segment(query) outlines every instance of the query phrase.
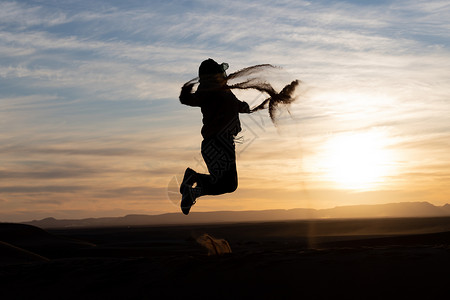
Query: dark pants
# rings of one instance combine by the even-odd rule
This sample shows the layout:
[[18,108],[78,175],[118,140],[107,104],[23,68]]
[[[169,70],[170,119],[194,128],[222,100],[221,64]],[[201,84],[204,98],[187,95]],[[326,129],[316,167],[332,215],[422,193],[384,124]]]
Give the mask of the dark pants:
[[217,195],[234,192],[237,188],[238,184],[236,164],[236,158],[234,141],[233,137],[229,138],[216,137],[203,140],[201,148],[201,152],[210,174],[209,175],[197,173],[197,183],[201,190],[201,195]]

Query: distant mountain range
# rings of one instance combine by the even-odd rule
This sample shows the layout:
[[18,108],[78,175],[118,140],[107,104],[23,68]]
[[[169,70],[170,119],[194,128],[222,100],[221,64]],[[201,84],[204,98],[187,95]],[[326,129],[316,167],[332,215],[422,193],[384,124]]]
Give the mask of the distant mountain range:
[[273,221],[341,218],[393,218],[416,217],[439,217],[450,216],[450,203],[443,206],[436,206],[426,202],[404,202],[402,203],[396,203],[373,205],[342,206],[329,209],[305,209],[301,208],[285,210],[280,209],[274,210],[248,211],[228,211],[206,212],[193,212],[186,216],[181,213],[170,213],[158,215],[129,215],[122,217],[89,218],[76,220],[74,219],[58,220],[54,218],[48,218],[22,223],[44,228],[92,227],[130,226],[161,225],[192,224],[235,222]]

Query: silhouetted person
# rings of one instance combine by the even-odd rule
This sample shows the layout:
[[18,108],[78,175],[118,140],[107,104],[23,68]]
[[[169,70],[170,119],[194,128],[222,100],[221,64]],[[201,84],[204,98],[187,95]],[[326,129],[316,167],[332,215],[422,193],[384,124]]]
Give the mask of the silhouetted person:
[[239,113],[250,113],[250,109],[248,104],[237,99],[226,84],[226,70],[229,66],[225,63],[219,64],[211,59],[202,62],[199,68],[199,86],[194,94],[192,90],[195,83],[189,82],[182,87],[180,98],[181,103],[189,106],[200,107],[203,115],[203,126],[201,132],[203,139],[201,147],[201,152],[210,174],[200,174],[190,168],[186,169],[180,189],[182,195],[181,208],[183,213],[187,215],[198,197],[205,195],[218,195],[235,191],[238,184],[234,138],[241,130]]

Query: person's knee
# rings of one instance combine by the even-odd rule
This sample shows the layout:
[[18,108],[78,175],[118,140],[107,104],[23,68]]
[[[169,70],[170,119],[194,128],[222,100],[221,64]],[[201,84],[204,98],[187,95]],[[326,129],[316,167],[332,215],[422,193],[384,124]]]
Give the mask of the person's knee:
[[232,182],[231,180],[227,186],[227,191],[225,192],[230,193],[235,192],[238,186],[238,184],[237,180],[232,180]]

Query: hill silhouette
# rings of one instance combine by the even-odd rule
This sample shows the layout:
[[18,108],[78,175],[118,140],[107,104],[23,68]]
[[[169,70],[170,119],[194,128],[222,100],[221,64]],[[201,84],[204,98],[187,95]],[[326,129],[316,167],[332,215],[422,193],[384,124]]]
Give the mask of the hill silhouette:
[[404,202],[400,203],[394,203],[374,205],[366,205],[342,206],[329,209],[306,209],[302,208],[283,210],[237,211],[199,212],[193,212],[187,217],[179,213],[170,213],[158,215],[129,215],[122,217],[90,218],[77,220],[73,219],[58,220],[54,218],[48,218],[22,223],[44,228],[98,227],[125,226],[164,225],[189,224],[216,223],[241,222],[270,221],[305,220],[311,219],[344,218],[400,218],[423,217],[439,217],[450,216],[450,205],[438,206],[433,205],[427,202]]
[[64,252],[73,252],[79,249],[94,246],[87,242],[54,235],[40,228],[31,225],[10,223],[0,223],[0,253],[2,257],[1,264],[16,262],[35,261],[48,260],[46,259],[60,256]]

